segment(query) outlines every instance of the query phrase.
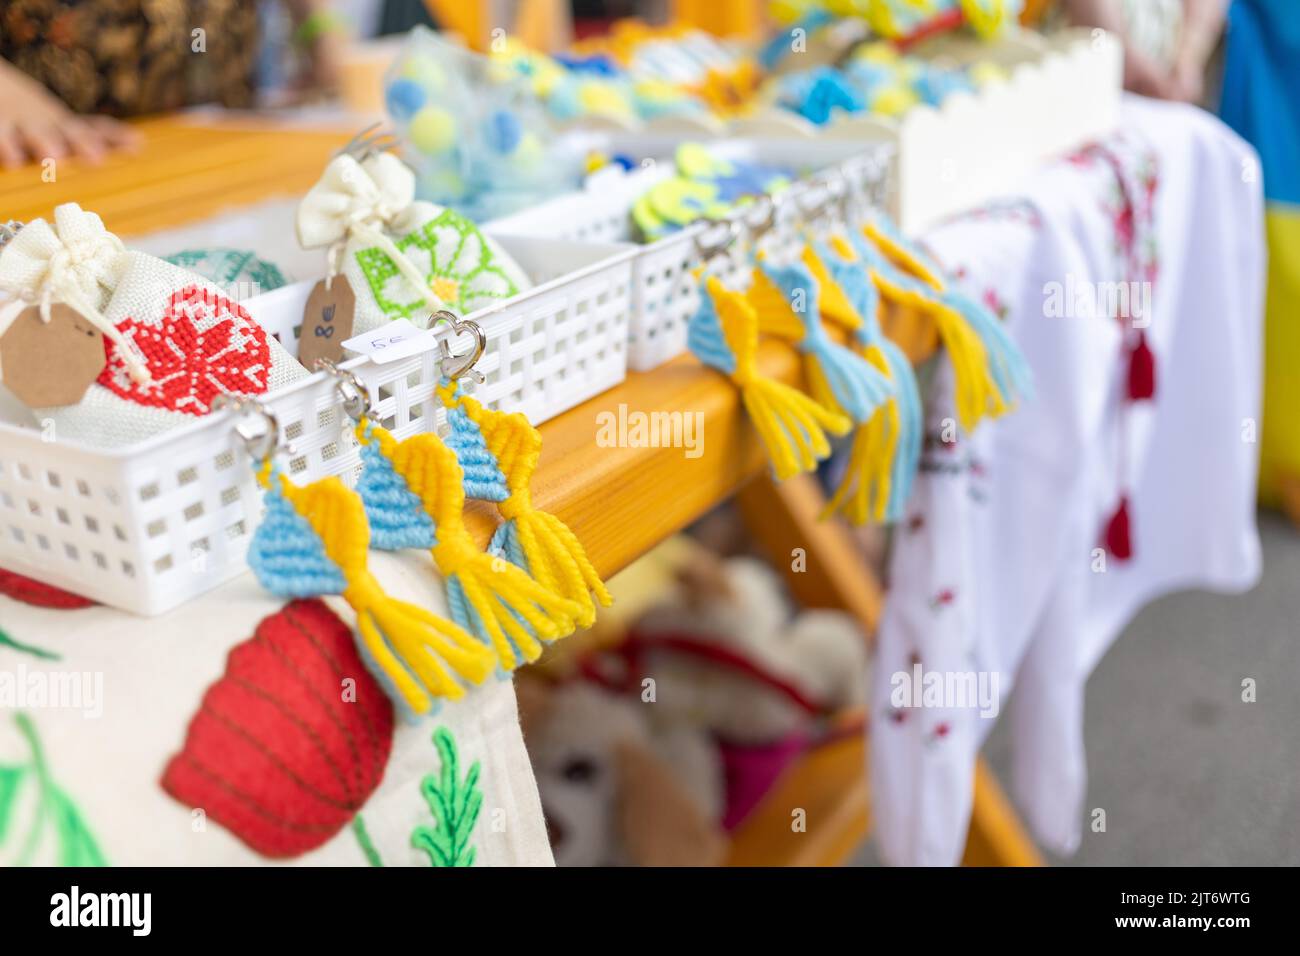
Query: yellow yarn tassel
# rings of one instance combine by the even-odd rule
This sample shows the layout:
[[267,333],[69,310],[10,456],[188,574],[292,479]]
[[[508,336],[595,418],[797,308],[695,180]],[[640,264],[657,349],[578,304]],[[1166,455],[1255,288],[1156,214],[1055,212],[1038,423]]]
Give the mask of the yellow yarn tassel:
[[[897,400],[892,398],[877,409],[869,421],[859,427],[853,438],[845,471],[838,488],[823,510],[822,518],[838,513],[854,524],[864,524],[869,520],[879,522],[884,521],[890,497],[893,465],[901,431],[901,423]],[[879,348],[874,346],[862,350],[864,357],[887,377],[892,378],[887,360]]]
[[577,624],[587,628],[595,621],[596,607],[593,597],[604,607],[612,605],[612,597],[573,531],[553,514],[536,509],[532,503],[530,485],[540,457],[543,437],[522,413],[505,413],[485,408],[474,398],[465,394],[451,381],[438,386],[438,394],[447,408],[458,404],[477,426],[504,477],[511,496],[497,505],[505,521],[512,522],[530,574],[541,585],[578,605]]
[[873,221],[863,226],[862,232],[896,268],[926,284],[936,291],[941,292],[946,288],[943,277],[932,269],[909,249],[898,241],[877,223]]
[[452,450],[433,434],[420,434],[399,442],[383,429],[363,420],[356,428],[360,441],[378,441],[381,452],[418,498],[434,523],[436,543],[431,550],[435,564],[445,579],[457,578],[465,599],[489,639],[501,668],[511,670],[540,656],[543,646],[539,638],[554,640],[571,634],[582,611],[576,602],[559,595],[532,578],[520,568],[480,549],[469,534],[463,519],[464,499],[463,474]]
[[717,277],[709,276],[706,288],[714,304],[724,337],[734,356],[735,366],[729,377],[741,390],[743,402],[768,452],[777,478],[781,480],[815,469],[819,460],[830,454],[830,447],[826,432],[842,436],[852,427],[847,417],[830,410],[796,389],[762,375],[757,371],[758,317],[744,294],[726,289]]
[[[929,316],[934,322],[953,366],[956,408],[961,425],[969,434],[984,417],[998,417],[1008,409],[992,377],[987,352],[981,339],[957,311],[916,291],[904,289],[872,269],[871,276],[881,295],[902,306],[914,309]],[[945,289],[944,279],[909,249],[873,221],[863,226],[863,233],[895,267],[939,293]]]
[[[863,325],[863,319],[837,282],[833,279],[828,268],[812,247],[805,245],[801,255],[801,260],[810,271],[819,286],[819,307],[822,318],[850,331],[855,331]],[[838,236],[833,236],[831,242],[836,251],[843,255],[842,249],[843,239]],[[857,258],[850,255],[845,258]]]
[[984,417],[997,417],[1006,412],[1007,407],[992,377],[984,344],[957,311],[917,291],[902,288],[872,268],[870,275],[881,296],[902,307],[912,309],[931,318],[941,338],[953,368],[956,411],[963,430],[969,434]]
[[[281,492],[297,512],[308,521],[323,544],[327,556],[340,568],[349,586],[342,596],[357,613],[361,637],[374,662],[381,668],[413,712],[420,715],[432,708],[433,698],[459,699],[466,693],[458,677],[474,685],[483,681],[494,667],[493,655],[484,645],[454,623],[387,595],[367,567],[369,534],[362,500],[334,476],[300,488],[281,475]],[[270,482],[269,466],[260,477],[264,486]]]
[[[759,266],[752,270],[751,283],[745,297],[754,310],[760,332],[777,337],[794,344],[802,340],[806,333],[805,328],[785,294]],[[816,355],[809,352],[801,352],[801,362],[809,394],[816,403],[835,414],[848,418],[845,410],[841,407],[825,375]]]

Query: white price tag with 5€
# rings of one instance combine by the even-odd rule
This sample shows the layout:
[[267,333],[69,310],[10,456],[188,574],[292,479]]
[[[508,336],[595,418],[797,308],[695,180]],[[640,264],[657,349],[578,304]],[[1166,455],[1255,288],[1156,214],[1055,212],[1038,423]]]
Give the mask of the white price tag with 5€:
[[406,319],[398,319],[371,331],[356,335],[343,342],[343,349],[369,357],[378,364],[387,364],[432,348],[436,340],[436,332],[431,329],[419,329]]

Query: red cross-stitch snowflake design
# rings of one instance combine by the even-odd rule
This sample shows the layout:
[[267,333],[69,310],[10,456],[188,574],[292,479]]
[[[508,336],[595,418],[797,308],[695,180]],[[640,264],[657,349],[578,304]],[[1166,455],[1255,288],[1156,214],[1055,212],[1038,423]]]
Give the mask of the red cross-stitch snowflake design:
[[107,363],[97,382],[121,397],[137,404],[200,416],[209,413],[213,399],[223,393],[250,396],[264,393],[268,386],[271,364],[266,334],[243,307],[225,297],[193,285],[173,293],[160,321],[152,324],[128,317],[116,326],[144,354],[152,380],[143,386],[133,381],[115,346],[105,338]]

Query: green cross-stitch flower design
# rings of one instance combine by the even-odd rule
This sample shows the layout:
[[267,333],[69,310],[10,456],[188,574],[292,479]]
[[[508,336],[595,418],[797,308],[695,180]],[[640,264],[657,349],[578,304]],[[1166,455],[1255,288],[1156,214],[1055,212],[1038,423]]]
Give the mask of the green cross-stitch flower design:
[[[450,309],[463,314],[517,294],[519,289],[503,268],[496,263],[492,248],[474,223],[451,210],[444,211],[395,243],[397,247],[425,277],[431,289]],[[417,297],[390,257],[380,249],[374,247],[356,251],[356,261],[367,282],[376,303],[387,319],[407,318],[429,311],[424,300]]]

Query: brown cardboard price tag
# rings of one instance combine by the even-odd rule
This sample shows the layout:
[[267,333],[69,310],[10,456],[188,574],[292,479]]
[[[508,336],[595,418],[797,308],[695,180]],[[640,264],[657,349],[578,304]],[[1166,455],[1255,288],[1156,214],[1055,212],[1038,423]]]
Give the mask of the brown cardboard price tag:
[[346,278],[340,275],[334,277],[328,289],[324,280],[317,283],[312,290],[305,306],[298,347],[298,360],[307,370],[316,371],[316,361],[322,358],[337,362],[343,355],[342,342],[351,336],[354,321],[355,295]]
[[107,361],[102,333],[71,307],[55,303],[50,310],[50,322],[42,322],[39,307],[33,306],[22,311],[0,338],[0,370],[4,385],[30,409],[71,405],[78,403],[102,371]]

